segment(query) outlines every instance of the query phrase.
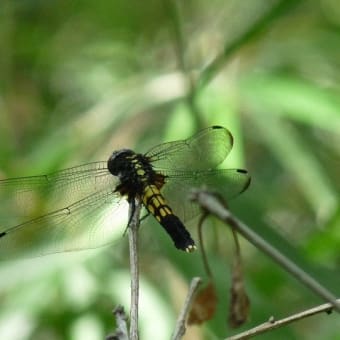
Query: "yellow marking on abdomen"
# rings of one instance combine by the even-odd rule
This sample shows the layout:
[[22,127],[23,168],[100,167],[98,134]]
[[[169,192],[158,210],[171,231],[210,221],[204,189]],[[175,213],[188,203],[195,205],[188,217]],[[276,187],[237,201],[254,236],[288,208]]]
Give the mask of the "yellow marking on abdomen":
[[159,210],[160,215],[163,217],[164,217],[168,214],[167,213],[163,207],[162,206]]
[[156,194],[160,193],[159,192],[158,189],[156,193],[151,189],[153,189],[152,187],[154,186],[147,186],[144,190],[143,194],[143,198],[142,199],[144,204],[146,205],[148,200],[150,199],[148,198],[150,198]]
[[172,213],[171,209],[167,206],[164,206],[164,210],[165,210],[167,214],[172,214]]
[[151,200],[151,202],[147,205],[152,205],[156,208],[158,208],[162,205],[161,204],[157,199],[156,197],[152,197]]
[[154,199],[158,199],[158,202],[161,204],[159,205],[165,206],[166,204],[164,199],[162,195],[161,197],[160,193],[157,197],[158,198],[154,197],[156,198]]
[[162,218],[166,217],[168,215],[173,214],[173,213],[171,209],[166,203],[158,188],[154,185],[148,185],[144,190],[144,194],[142,199],[143,203],[149,211],[149,212],[155,216],[158,222],[160,222]]
[[148,205],[147,208],[151,214],[155,215],[155,209],[152,205]]

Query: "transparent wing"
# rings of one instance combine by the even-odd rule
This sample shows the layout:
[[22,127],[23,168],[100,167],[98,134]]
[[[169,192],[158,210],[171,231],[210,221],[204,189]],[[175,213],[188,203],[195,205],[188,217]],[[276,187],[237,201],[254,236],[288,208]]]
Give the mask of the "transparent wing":
[[[108,243],[112,235],[118,230],[114,227],[121,218],[126,227],[127,211],[119,194],[113,193],[118,180],[108,172],[106,162],[94,162],[59,171],[46,175],[16,178],[0,180],[0,259],[16,258],[24,256],[29,257],[64,251],[91,248]],[[119,210],[125,211],[120,216]]]
[[232,148],[233,142],[233,138],[230,132],[225,128],[218,126],[214,126],[205,129],[188,139],[161,144],[148,151],[145,155],[148,157],[156,171],[161,170],[188,170],[199,170],[215,168],[219,164],[226,158]]
[[118,231],[117,225],[126,227],[127,212],[124,202],[126,202],[118,193],[114,193],[110,190],[103,190],[95,193],[75,203],[45,215],[6,229],[0,229],[0,260],[24,257],[34,257],[52,253],[84,249],[93,248],[107,244],[112,240],[113,234]]
[[25,220],[43,215],[50,211],[54,211],[69,205],[96,192],[109,188],[114,189],[117,183],[117,178],[111,175],[107,169],[106,162],[94,162],[59,171],[46,175],[16,178],[0,180],[0,226],[5,221],[10,224],[23,222]]
[[246,170],[236,169],[211,169],[213,170],[191,171],[165,171],[161,172],[166,176],[166,182],[161,191],[169,205],[177,216],[181,218],[184,222],[189,220],[200,214],[200,209],[198,205],[190,200],[190,194],[193,189],[205,188],[218,193],[226,200],[226,202],[246,190],[250,183],[250,177]]

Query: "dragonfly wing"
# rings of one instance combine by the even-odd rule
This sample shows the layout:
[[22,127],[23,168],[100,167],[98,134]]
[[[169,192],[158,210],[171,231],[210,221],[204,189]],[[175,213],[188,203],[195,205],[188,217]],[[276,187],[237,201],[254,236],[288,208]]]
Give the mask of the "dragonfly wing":
[[246,190],[250,183],[250,177],[246,170],[234,169],[212,169],[192,172],[190,171],[173,171],[163,172],[164,176],[168,176],[165,181],[167,181],[162,189],[162,192],[166,200],[176,215],[182,219],[182,221],[188,221],[201,213],[198,205],[190,200],[190,194],[193,189],[198,189],[205,188],[217,193],[227,201],[235,197],[239,194]]
[[114,189],[117,183],[117,178],[111,175],[107,169],[106,162],[94,162],[45,175],[0,180],[0,196],[1,204],[0,208],[1,224],[5,221],[11,223],[19,223],[25,220],[46,214],[46,212],[58,210],[94,193],[106,189]]
[[67,251],[93,248],[110,243],[112,241],[113,233],[121,229],[117,228],[117,224],[126,227],[127,213],[124,201],[119,194],[106,190],[102,190],[91,195],[75,203],[45,215],[6,229],[0,227],[0,260],[24,257],[33,257],[48,254]]
[[228,156],[233,144],[233,138],[230,132],[225,128],[218,126],[212,126],[201,131],[192,137],[185,140],[171,142],[161,144],[151,149],[146,155],[149,159],[156,170],[185,170],[189,169],[194,170],[200,170],[214,168],[222,162]]

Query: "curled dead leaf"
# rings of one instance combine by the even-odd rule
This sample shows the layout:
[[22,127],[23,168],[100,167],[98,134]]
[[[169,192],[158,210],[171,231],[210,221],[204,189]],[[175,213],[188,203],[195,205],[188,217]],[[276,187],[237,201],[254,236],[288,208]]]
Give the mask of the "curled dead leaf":
[[201,324],[206,321],[210,320],[214,315],[216,307],[217,299],[216,295],[215,288],[211,281],[210,281],[207,286],[200,290],[197,294],[193,302],[190,313],[188,319],[188,325],[197,324]]

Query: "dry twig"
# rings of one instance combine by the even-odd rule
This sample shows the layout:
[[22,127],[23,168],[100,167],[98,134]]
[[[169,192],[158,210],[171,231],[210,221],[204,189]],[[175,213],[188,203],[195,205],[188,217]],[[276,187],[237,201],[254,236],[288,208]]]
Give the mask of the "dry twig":
[[196,190],[193,194],[193,199],[197,201],[201,206],[205,210],[216,216],[223,221],[231,226],[246,238],[249,242],[272,258],[275,261],[283,268],[302,283],[323,299],[331,304],[336,311],[340,312],[340,304],[335,296],[328,290],[307,273],[263,239],[250,228],[234,216],[232,214],[220,201],[216,196],[208,192],[200,190]]
[[[278,320],[273,319],[272,317],[266,322],[249,330],[248,330],[237,335],[226,338],[225,340],[236,340],[247,339],[258,335],[262,333],[270,331],[270,330],[278,328],[290,323],[294,322],[313,315],[324,312],[329,313],[332,311],[333,307],[330,303],[326,303],[310,309],[295,314],[285,318]],[[340,299],[338,299],[337,302],[340,303]]]
[[140,222],[140,217],[141,203],[137,200],[135,200],[135,203],[130,203],[129,212],[129,228],[128,232],[129,240],[130,262],[131,288],[131,295],[130,318],[130,340],[138,340],[138,317],[139,295],[139,273],[138,250],[138,230]]
[[124,309],[120,304],[119,306],[118,306],[114,309],[113,313],[115,317],[117,325],[117,328],[114,334],[112,334],[106,337],[106,340],[129,340],[128,330],[127,325],[127,318]]
[[185,327],[185,323],[191,307],[194,297],[195,294],[198,289],[200,284],[201,284],[201,279],[198,277],[196,277],[192,279],[187,296],[180,314],[179,315],[177,320],[175,329],[171,338],[173,340],[180,340],[185,333],[186,328]]

